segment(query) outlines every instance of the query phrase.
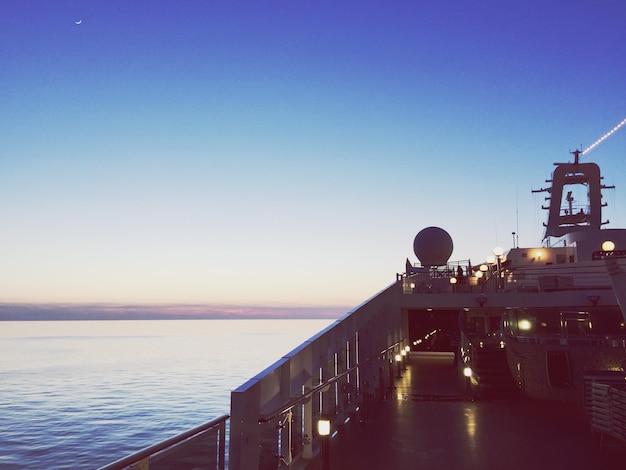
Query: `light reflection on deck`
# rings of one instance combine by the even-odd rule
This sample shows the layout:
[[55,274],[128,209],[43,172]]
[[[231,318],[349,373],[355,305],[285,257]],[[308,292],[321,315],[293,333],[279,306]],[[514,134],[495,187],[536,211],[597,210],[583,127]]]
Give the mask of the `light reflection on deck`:
[[[626,442],[617,446],[601,448],[599,435],[593,434],[582,406],[508,397],[491,397],[468,402],[464,398],[463,380],[453,362],[452,356],[431,355],[411,353],[407,370],[397,380],[390,399],[372,404],[368,425],[360,424],[355,418],[346,426],[341,426],[337,435],[331,442],[331,469],[385,469],[389,468],[466,469],[502,468],[511,469],[545,468],[556,469],[587,468],[622,469],[626,460]],[[321,468],[319,460],[315,460],[307,468],[313,470]]]

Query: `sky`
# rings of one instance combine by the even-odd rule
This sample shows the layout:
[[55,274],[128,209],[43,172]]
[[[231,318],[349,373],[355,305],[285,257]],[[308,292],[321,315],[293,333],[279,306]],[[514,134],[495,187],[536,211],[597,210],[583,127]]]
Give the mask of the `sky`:
[[[417,263],[412,240],[421,229],[435,225],[449,232],[455,245],[451,260],[483,261],[497,245],[510,249],[515,231],[521,246],[538,246],[543,238],[543,197],[530,192],[546,185],[555,162],[571,160],[570,150],[587,147],[626,117],[626,3],[620,0],[466,1],[315,0],[57,1],[4,0],[0,8],[0,303],[163,303],[352,308],[393,283],[407,260]],[[582,158],[600,164],[607,183],[618,187],[606,195],[608,228],[626,227],[626,130],[621,129]]]

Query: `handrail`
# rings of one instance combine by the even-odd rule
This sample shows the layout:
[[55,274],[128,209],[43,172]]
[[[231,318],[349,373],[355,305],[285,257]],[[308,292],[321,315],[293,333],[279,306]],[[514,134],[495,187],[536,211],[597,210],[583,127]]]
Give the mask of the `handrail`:
[[403,338],[384,349],[379,352],[379,356],[386,353],[387,352],[394,349],[399,345],[403,344],[406,340],[406,337],[403,337]]
[[286,403],[280,408],[259,418],[259,423],[266,423],[270,421],[274,418],[283,414],[299,404],[306,401],[314,395],[332,384],[341,378],[349,374],[367,362],[371,360],[369,357],[368,359],[348,369],[340,374],[336,375],[324,382],[316,386],[307,392]]
[[[608,274],[605,267],[600,263],[595,265],[585,264],[581,266],[569,263],[561,264],[534,266],[524,266],[513,268],[503,268],[500,278],[497,272],[491,272],[479,279],[468,278],[470,282],[465,284],[466,288],[462,288],[463,284],[448,284],[445,280],[456,277],[451,271],[442,278],[429,274],[424,278],[415,277],[414,284],[408,285],[415,275],[408,273],[398,278],[403,280],[403,294],[443,293],[448,294],[457,293],[462,294],[478,290],[485,293],[532,292],[567,291],[578,291],[588,289],[600,290],[611,289]],[[434,290],[431,284],[438,281],[444,282]]]
[[[299,404],[306,401],[316,394],[337,381],[353,372],[368,362],[372,360],[371,356],[339,374],[334,376],[313,388],[304,394],[293,399],[272,412],[260,417],[258,421],[260,423],[266,423],[278,416],[280,416]],[[403,338],[380,352],[379,356],[393,349],[398,345],[403,343],[406,338]]]
[[[100,470],[121,470],[148,457],[205,431],[210,430],[219,426],[224,426],[225,422],[231,417],[227,414],[218,418],[188,430],[182,433],[122,458],[97,469]],[[220,460],[223,465],[225,448],[220,448]],[[223,442],[222,436],[220,436],[220,441]]]

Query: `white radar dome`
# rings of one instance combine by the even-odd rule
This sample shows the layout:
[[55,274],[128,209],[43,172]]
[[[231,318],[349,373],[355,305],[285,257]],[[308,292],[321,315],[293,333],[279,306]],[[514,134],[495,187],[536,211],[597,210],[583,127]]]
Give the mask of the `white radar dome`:
[[451,236],[444,230],[438,227],[427,227],[419,232],[416,236],[413,244],[414,252],[417,257],[423,266],[439,266],[444,265],[448,262],[453,250],[453,242]]

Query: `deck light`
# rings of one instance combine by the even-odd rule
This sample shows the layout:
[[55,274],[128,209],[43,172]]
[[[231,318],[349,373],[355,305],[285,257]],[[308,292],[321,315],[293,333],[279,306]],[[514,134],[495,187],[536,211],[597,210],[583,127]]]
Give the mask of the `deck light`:
[[607,240],[602,243],[602,250],[606,252],[610,252],[614,251],[615,247],[615,245],[613,241]]
[[472,375],[472,371],[471,367],[468,366],[463,369],[463,373],[465,377],[471,377]]
[[495,264],[496,260],[496,257],[492,255],[488,255],[486,259],[487,263],[491,264]]
[[405,347],[405,351],[408,353],[410,350],[410,346],[408,345],[406,346]]
[[530,321],[526,319],[523,319],[519,321],[518,326],[520,330],[529,330],[531,329],[531,325]]
[[451,277],[449,280],[450,284],[454,284],[453,285],[457,283],[457,279],[455,277]]
[[496,264],[497,272],[498,276],[497,289],[499,290],[503,288],[502,280],[501,275],[502,277],[502,263],[504,251],[502,247],[498,246],[494,248],[493,252],[495,256],[494,264]]
[[329,444],[330,426],[330,421],[327,414],[322,414],[318,422],[318,433],[321,438],[321,445],[322,467],[323,470],[330,470],[330,448]]
[[330,433],[330,420],[325,416],[324,416],[318,420],[318,434],[321,436],[328,436]]
[[480,272],[484,273],[488,271],[488,266],[486,264],[482,264],[479,269],[480,269]]

